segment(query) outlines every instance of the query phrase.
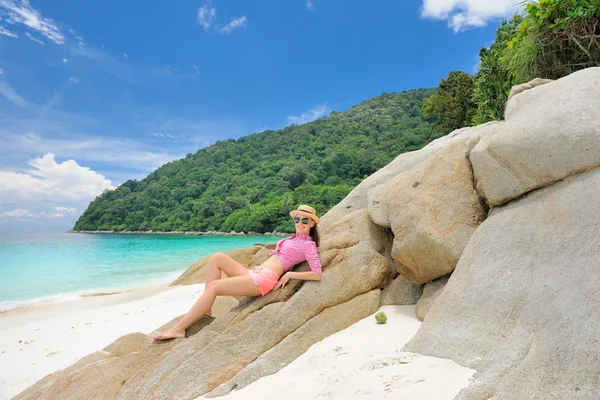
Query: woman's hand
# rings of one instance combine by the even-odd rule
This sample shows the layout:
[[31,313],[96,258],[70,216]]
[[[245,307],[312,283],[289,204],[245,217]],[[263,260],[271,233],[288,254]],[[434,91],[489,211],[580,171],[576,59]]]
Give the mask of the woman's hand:
[[274,290],[276,290],[281,287],[282,288],[284,287],[286,283],[290,280],[290,276],[287,274],[283,274],[285,275],[282,275],[278,281],[278,282],[274,288]]

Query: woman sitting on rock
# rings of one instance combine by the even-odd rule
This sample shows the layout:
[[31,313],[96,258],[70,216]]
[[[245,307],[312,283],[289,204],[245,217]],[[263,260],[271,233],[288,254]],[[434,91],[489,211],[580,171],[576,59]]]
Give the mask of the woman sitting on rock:
[[[208,266],[205,291],[188,312],[174,327],[154,337],[154,340],[158,340],[185,337],[185,330],[204,315],[211,316],[211,308],[218,295],[235,296],[254,296],[265,295],[274,289],[283,288],[290,279],[309,280],[320,280],[322,272],[321,264],[318,255],[317,248],[319,241],[317,226],[319,219],[314,209],[310,206],[302,205],[290,212],[295,224],[296,234],[278,242],[275,250],[269,250],[273,255],[262,264],[249,270],[224,253],[217,253],[212,256]],[[309,264],[311,271],[301,272],[286,272],[296,265],[306,260]],[[221,279],[221,271],[225,272],[228,278]]]

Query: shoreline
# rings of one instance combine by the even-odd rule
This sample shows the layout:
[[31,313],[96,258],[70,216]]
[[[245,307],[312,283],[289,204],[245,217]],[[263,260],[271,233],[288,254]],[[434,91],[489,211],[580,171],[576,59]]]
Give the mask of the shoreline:
[[167,287],[184,273],[188,269],[186,268],[179,271],[171,272],[163,277],[149,280],[143,280],[119,286],[93,288],[64,293],[58,293],[29,299],[4,301],[0,302],[0,318],[8,313],[15,311],[29,309],[35,309],[39,307],[50,306],[69,303],[75,303],[88,298],[100,297],[124,294],[124,293],[137,292],[159,287]]
[[264,233],[252,232],[244,233],[246,232],[237,232],[233,231],[229,232],[209,231],[204,232],[202,231],[172,231],[168,232],[164,231],[155,231],[151,230],[147,231],[134,231],[96,230],[92,231],[84,230],[71,230],[66,231],[66,233],[76,233],[99,234],[129,234],[170,235],[200,236],[249,236],[262,237],[266,236],[275,237],[281,237],[281,238],[293,235],[293,233],[279,232],[268,232]]

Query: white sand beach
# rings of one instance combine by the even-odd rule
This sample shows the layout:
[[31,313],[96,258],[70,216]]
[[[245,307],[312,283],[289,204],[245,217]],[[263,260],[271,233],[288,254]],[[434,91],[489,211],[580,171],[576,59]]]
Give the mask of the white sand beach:
[[[370,316],[314,345],[302,356],[274,375],[265,377],[243,389],[231,393],[223,399],[254,399],[275,398],[286,392],[285,399],[348,399],[357,398],[380,399],[451,399],[470,382],[474,370],[461,367],[449,360],[437,359],[399,351],[418,329],[421,323],[416,319],[414,306],[385,306],[380,308],[388,317],[388,322],[382,325],[376,324],[374,317]],[[125,293],[87,298],[71,302],[22,309],[0,314],[0,399],[9,399],[48,374],[67,367],[83,356],[102,349],[122,335],[134,332],[149,333],[174,317],[187,311],[193,302],[202,292],[204,284],[179,287],[145,289]]]
[[102,349],[120,336],[134,332],[149,333],[175,317],[186,312],[202,292],[204,288],[204,284],[176,287],[163,286],[141,289],[118,294],[88,297],[83,299],[14,310],[0,314],[0,400],[9,399],[48,374],[65,368],[84,356]]
[[246,387],[219,398],[225,400],[236,400],[284,398],[288,400],[361,399],[432,400],[453,399],[461,389],[469,385],[475,370],[462,367],[450,360],[434,358],[411,353],[401,352],[401,348],[415,335],[421,323],[415,316],[415,306],[384,306],[379,309],[387,314],[387,324],[378,325],[373,316],[365,318],[346,329],[328,337],[312,346],[309,350],[276,374],[262,378]]

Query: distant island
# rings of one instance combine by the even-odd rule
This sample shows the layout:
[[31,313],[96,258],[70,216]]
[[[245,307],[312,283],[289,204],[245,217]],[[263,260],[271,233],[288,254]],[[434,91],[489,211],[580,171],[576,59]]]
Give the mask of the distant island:
[[292,125],[279,130],[268,130],[237,139],[223,140],[186,157],[163,165],[143,180],[128,180],[114,190],[107,190],[95,199],[77,221],[72,231],[189,232],[292,232],[294,228],[288,213],[300,203],[312,204],[321,216],[341,200],[362,180],[390,162],[399,154],[419,149],[443,133],[434,126],[435,117],[425,118],[420,111],[426,99],[436,93],[438,89],[420,89],[396,93],[384,93],[342,112],[333,112],[328,116],[303,125]]

